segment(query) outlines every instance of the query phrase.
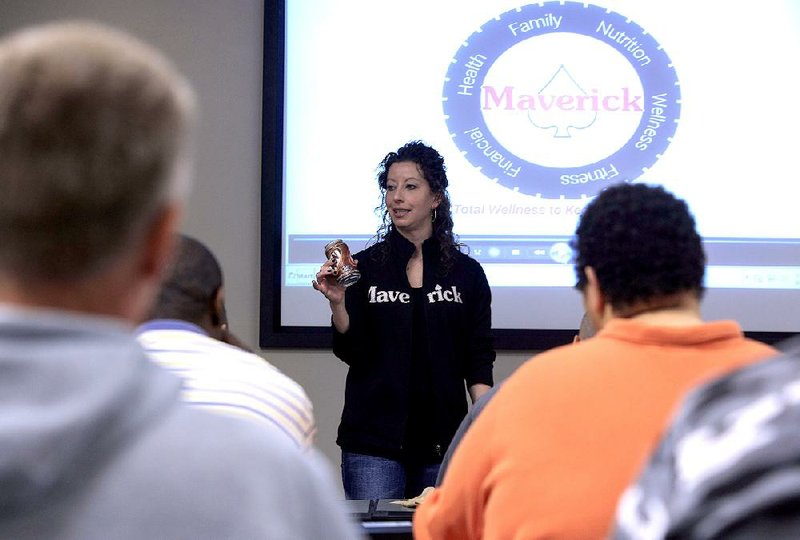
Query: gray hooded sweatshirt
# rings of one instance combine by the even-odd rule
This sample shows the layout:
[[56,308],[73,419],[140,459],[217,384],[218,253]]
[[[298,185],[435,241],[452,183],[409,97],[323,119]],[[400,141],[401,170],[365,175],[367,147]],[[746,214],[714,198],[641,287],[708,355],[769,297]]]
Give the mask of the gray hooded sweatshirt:
[[180,380],[151,363],[133,337],[130,328],[112,319],[0,306],[0,538],[29,539],[297,539],[339,539],[359,537],[358,529],[348,519],[341,496],[333,484],[327,466],[316,453],[302,453],[279,434],[241,420],[214,415],[184,406],[179,400]]

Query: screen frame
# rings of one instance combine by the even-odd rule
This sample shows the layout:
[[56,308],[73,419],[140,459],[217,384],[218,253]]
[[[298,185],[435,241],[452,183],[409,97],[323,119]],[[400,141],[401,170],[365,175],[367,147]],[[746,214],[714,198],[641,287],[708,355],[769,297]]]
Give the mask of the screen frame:
[[[283,238],[283,165],[285,46],[285,0],[265,0],[263,26],[262,91],[261,192],[260,203],[261,211],[259,313],[259,345],[261,349],[330,349],[332,345],[332,331],[330,327],[283,325],[281,319],[281,273]],[[540,351],[572,342],[578,330],[577,321],[574,329],[521,329],[493,328],[495,349],[499,351]],[[746,336],[768,344],[776,344],[797,334],[790,332],[745,332]]]

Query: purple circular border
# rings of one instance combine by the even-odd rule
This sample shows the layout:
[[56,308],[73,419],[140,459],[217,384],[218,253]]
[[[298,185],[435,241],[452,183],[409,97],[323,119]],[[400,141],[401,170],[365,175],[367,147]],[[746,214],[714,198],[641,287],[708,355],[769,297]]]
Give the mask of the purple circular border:
[[[560,176],[578,174],[603,167],[613,162],[620,175],[614,181],[633,181],[656,162],[666,150],[675,134],[680,113],[680,89],[675,71],[668,56],[653,37],[632,21],[621,15],[596,6],[573,2],[555,2],[529,5],[502,14],[499,18],[490,20],[467,40],[458,51],[448,70],[443,91],[443,105],[446,123],[455,143],[464,153],[470,164],[480,168],[488,178],[496,178],[500,184],[529,195],[536,195],[545,198],[575,198],[594,195],[609,183],[603,181],[563,186]],[[622,148],[606,158],[578,167],[548,167],[532,163],[506,150],[492,135],[484,120],[481,110],[481,89],[488,69],[506,50],[523,40],[548,33],[561,32],[575,33],[597,38],[596,29],[602,19],[635,38],[651,59],[651,64],[640,66],[631,61],[642,83],[644,97],[642,118],[634,134]],[[491,147],[502,151],[520,167],[519,174],[513,178],[508,176],[479,149],[472,145],[470,137],[464,132],[478,127]],[[648,123],[649,96],[665,93],[664,119],[648,148],[643,151],[635,147]],[[543,28],[514,37],[507,29],[508,19],[525,21],[544,17],[551,13],[563,17],[560,29]],[[474,85],[476,92],[469,96],[457,94],[464,77],[464,64],[475,54],[486,56],[485,69],[481,69]],[[621,45],[608,40],[602,40],[627,58],[626,51]]]

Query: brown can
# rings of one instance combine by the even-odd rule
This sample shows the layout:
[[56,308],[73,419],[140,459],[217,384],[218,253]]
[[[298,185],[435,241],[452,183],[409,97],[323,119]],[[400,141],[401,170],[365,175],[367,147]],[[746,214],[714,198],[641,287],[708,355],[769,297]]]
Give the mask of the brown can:
[[356,264],[352,257],[348,246],[343,240],[337,239],[327,244],[324,249],[326,258],[332,263],[333,273],[339,283],[344,287],[348,287],[357,282],[360,278],[360,273],[356,267]]

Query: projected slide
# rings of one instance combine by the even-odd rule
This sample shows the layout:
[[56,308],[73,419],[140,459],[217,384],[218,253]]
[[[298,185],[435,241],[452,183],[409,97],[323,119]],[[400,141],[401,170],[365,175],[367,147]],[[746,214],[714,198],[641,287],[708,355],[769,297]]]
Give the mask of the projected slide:
[[584,206],[603,188],[617,182],[659,183],[686,200],[695,215],[708,255],[706,318],[736,318],[753,331],[797,331],[800,320],[800,219],[796,218],[800,189],[797,170],[800,116],[796,95],[800,82],[800,2],[768,0],[759,3],[675,0],[518,3],[509,1],[411,0],[392,2],[311,0],[286,3],[281,324],[328,326],[330,312],[309,284],[323,259],[323,246],[332,239],[345,238],[354,253],[364,248],[377,231],[379,196],[374,170],[385,153],[418,138],[437,148],[446,158],[456,233],[484,268],[492,286],[495,328],[569,329],[577,326],[582,309],[577,295],[569,241]]

